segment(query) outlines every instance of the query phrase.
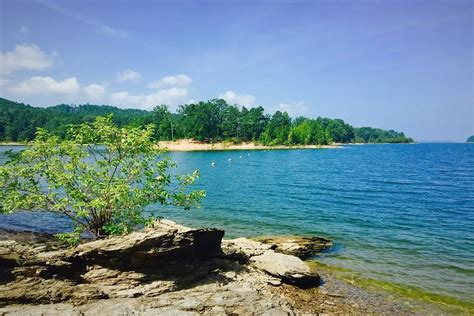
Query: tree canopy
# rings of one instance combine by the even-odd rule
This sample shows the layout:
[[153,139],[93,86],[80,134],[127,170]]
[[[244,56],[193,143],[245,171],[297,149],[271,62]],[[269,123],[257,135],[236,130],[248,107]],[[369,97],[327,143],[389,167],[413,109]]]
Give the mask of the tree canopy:
[[221,99],[216,99],[181,105],[175,114],[165,105],[158,105],[151,111],[123,109],[105,105],[67,105],[63,104],[46,108],[38,108],[0,98],[0,141],[15,142],[28,141],[34,139],[36,128],[42,128],[63,139],[67,137],[68,125],[94,121],[95,117],[109,114],[113,114],[113,122],[120,127],[138,127],[153,123],[156,127],[153,136],[153,140],[173,140],[185,138],[191,138],[205,142],[226,141],[240,142],[245,141],[260,142],[267,145],[287,145],[345,143],[355,142],[362,143],[410,143],[412,139],[399,132],[368,127],[356,128],[340,119],[332,119],[319,117],[315,119],[300,117],[293,119],[285,112],[277,111],[272,115],[266,114],[262,107],[247,108],[229,104]]

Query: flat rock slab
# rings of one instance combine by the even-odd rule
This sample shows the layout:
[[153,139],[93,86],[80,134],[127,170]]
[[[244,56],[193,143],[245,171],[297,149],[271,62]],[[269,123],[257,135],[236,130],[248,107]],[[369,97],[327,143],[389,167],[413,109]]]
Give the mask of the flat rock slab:
[[277,252],[290,255],[296,256],[302,259],[306,259],[324,250],[332,247],[332,241],[328,239],[321,237],[292,236],[291,236],[260,236],[253,239],[257,241],[267,245]]
[[204,281],[188,289],[165,293],[155,297],[132,297],[136,294],[131,290],[122,292],[127,295],[122,298],[100,300],[76,306],[68,303],[30,305],[11,305],[0,308],[0,314],[13,315],[147,315],[266,315],[296,315],[295,311],[286,300],[265,290],[262,279],[252,271],[249,275],[244,274],[239,276],[238,280],[233,280],[225,284],[211,278]]

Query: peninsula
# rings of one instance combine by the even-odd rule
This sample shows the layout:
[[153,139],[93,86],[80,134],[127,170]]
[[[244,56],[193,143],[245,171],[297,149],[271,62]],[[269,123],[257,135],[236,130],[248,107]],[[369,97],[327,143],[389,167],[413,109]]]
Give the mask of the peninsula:
[[[350,143],[410,143],[414,141],[400,132],[368,127],[354,127],[340,119],[298,117],[291,119],[287,112],[276,111],[273,115],[267,114],[262,107],[247,108],[229,104],[224,100],[218,99],[182,105],[173,114],[166,105],[158,105],[151,111],[132,109],[125,109],[104,105],[68,105],[64,104],[43,108],[36,107],[0,98],[0,142],[9,143],[20,143],[33,140],[37,129],[42,128],[64,139],[70,125],[91,122],[98,116],[113,115],[113,121],[120,127],[142,127],[152,124],[156,126],[153,137],[155,141],[166,141],[167,147],[177,149],[175,144],[168,141],[192,139],[194,148],[200,143],[204,144],[200,148],[216,148],[211,144],[220,143],[226,144],[218,147],[224,149],[264,149],[268,146],[279,148],[318,148],[328,145]],[[190,145],[184,145],[187,141],[180,141],[181,148],[189,149]]]

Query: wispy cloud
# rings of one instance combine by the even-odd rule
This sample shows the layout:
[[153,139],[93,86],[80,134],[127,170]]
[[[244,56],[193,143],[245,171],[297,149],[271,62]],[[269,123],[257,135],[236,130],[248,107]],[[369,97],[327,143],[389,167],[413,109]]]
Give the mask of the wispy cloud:
[[99,32],[109,37],[123,39],[128,38],[129,35],[127,31],[116,28],[106,24],[102,22],[69,10],[55,4],[51,2],[44,0],[35,0],[40,4],[54,11],[67,16],[73,18],[78,21],[91,26],[95,28]]
[[117,74],[117,80],[120,82],[133,81],[137,81],[141,78],[141,74],[139,72],[129,69],[122,71]]

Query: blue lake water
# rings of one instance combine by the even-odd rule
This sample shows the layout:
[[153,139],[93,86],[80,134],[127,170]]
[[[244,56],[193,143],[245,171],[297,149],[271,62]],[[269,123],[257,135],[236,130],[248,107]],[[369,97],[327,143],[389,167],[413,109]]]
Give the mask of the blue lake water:
[[[173,219],[185,225],[220,227],[226,229],[226,237],[289,234],[327,236],[335,241],[335,249],[317,258],[324,263],[356,271],[365,277],[410,286],[427,292],[454,298],[466,302],[474,302],[474,144],[417,144],[413,145],[351,145],[338,149],[253,151],[238,151],[169,153],[179,166],[180,171],[201,170],[201,176],[197,186],[208,192],[200,210],[187,211],[151,206],[161,216]],[[55,232],[68,227],[68,220],[38,213],[23,213],[0,216],[0,227]]]

